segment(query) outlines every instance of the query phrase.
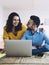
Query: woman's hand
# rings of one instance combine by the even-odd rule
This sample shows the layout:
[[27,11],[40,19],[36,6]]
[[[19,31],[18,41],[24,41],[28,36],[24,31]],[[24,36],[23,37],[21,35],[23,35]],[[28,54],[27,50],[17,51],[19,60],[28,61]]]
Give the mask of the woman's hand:
[[36,46],[32,46],[32,49],[37,49],[37,47]]
[[43,32],[45,31],[44,28],[39,28],[40,31]]

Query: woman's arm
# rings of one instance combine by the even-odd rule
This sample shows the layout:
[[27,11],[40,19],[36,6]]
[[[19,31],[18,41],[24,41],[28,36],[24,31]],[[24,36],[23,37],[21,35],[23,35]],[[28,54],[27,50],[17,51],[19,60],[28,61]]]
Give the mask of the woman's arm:
[[10,39],[9,38],[8,34],[4,28],[3,37],[3,39],[6,40]]

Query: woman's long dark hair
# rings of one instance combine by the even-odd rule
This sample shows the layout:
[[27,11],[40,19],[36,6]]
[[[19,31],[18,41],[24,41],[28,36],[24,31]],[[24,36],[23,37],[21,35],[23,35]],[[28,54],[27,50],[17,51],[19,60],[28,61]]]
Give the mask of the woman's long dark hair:
[[12,31],[13,23],[13,18],[14,16],[18,16],[19,18],[19,22],[18,26],[15,27],[15,30],[16,32],[22,29],[22,24],[20,18],[20,16],[16,13],[14,12],[10,14],[7,21],[6,26],[6,30],[7,32],[11,32]]

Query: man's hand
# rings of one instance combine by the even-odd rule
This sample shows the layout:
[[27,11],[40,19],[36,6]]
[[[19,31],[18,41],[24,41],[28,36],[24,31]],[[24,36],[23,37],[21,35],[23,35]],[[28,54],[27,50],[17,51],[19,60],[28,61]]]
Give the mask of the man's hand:
[[43,46],[39,46],[39,48],[43,48]]

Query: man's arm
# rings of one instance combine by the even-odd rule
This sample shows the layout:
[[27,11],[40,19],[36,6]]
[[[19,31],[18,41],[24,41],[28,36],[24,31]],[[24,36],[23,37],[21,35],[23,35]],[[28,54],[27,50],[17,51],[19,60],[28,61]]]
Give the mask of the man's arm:
[[23,36],[22,39],[23,40],[27,40],[26,35],[27,37],[27,31],[26,31]]
[[39,48],[43,48],[44,45],[47,44],[49,45],[49,39],[44,33],[44,36],[43,40],[44,40],[42,44]]

